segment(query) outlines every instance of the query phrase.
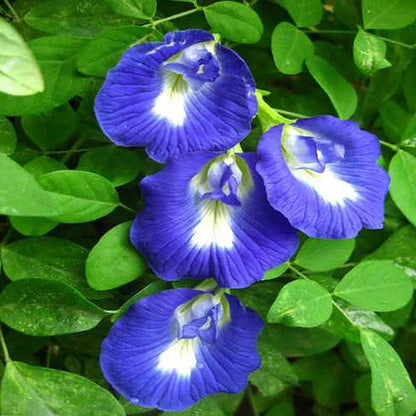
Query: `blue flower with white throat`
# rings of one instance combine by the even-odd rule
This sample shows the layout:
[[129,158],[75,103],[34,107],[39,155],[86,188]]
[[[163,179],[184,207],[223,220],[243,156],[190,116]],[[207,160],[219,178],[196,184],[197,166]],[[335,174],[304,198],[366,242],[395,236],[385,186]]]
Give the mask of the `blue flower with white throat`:
[[257,110],[254,81],[246,64],[235,52],[221,45],[215,37],[208,32],[193,29],[167,33],[163,42],[153,42],[133,46],[125,53],[117,66],[109,72],[95,102],[95,110],[100,126],[109,138],[118,145],[130,147],[145,146],[148,153],[155,161],[164,162],[182,153],[204,150],[222,151],[232,147],[249,133],[251,121]]
[[257,337],[263,326],[262,321],[254,311],[245,307],[233,296],[227,295],[220,291],[214,292],[197,289],[167,290],[140,300],[131,307],[126,314],[115,323],[102,346],[100,361],[104,376],[116,390],[134,404],[168,411],[185,409],[204,397],[218,392],[237,393],[246,387],[249,374],[260,366],[261,361],[256,347]]
[[197,279],[215,278],[220,287],[239,288],[248,286],[254,282],[262,279],[265,271],[288,260],[297,248],[296,232],[282,215],[274,210],[267,201],[262,180],[255,169],[256,155],[252,153],[235,153],[231,151],[221,155],[210,152],[198,152],[181,156],[171,161],[157,174],[147,177],[140,184],[146,207],[137,216],[131,229],[131,242],[144,255],[153,271],[162,279],[173,280],[185,277]]
[[384,200],[389,184],[388,174],[376,163],[381,154],[379,142],[376,136],[359,128],[355,122],[342,120],[332,116],[319,116],[297,120],[292,124],[280,124],[271,128],[263,134],[258,145],[258,162],[256,168],[264,180],[268,200],[273,207],[284,215],[294,227],[311,237],[328,238],[354,238],[363,227],[371,229],[383,228]]

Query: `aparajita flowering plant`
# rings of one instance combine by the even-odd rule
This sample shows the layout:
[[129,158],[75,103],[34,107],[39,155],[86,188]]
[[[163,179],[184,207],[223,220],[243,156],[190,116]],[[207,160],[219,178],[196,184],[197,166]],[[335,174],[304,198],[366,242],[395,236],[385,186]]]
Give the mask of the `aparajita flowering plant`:
[[[210,33],[199,30],[167,32],[163,41],[146,43],[129,48],[114,69],[110,70],[95,102],[95,112],[101,126],[111,140],[122,146],[145,146],[149,156],[166,164],[159,173],[144,178],[140,185],[146,207],[137,215],[130,232],[131,241],[158,277],[165,280],[188,278],[199,280],[213,279],[215,283],[202,283],[194,289],[179,288],[165,291],[138,301],[116,323],[103,343],[100,361],[103,372],[110,384],[133,404],[165,410],[183,410],[207,395],[220,392],[237,393],[246,387],[249,374],[260,366],[260,357],[255,344],[263,323],[258,315],[229,294],[229,289],[244,288],[262,279],[266,271],[288,261],[298,246],[297,229],[311,237],[340,239],[355,237],[363,227],[374,229],[383,228],[384,200],[389,184],[388,174],[376,163],[381,154],[377,137],[360,129],[355,122],[324,116],[282,122],[281,116],[265,103],[246,64],[238,54],[223,45]],[[257,114],[265,130],[255,152],[244,153],[239,143],[249,132],[252,119]]]
[[0,387],[0,416],[415,416],[416,412],[416,319],[414,299],[416,255],[416,0],[88,0],[0,0]]

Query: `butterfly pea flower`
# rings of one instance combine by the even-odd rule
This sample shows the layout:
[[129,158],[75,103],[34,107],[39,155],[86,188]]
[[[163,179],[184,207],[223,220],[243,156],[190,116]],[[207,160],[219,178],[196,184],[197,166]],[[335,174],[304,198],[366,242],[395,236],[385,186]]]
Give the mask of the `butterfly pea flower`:
[[172,160],[159,172],[142,180],[141,189],[146,206],[137,216],[131,228],[131,242],[144,255],[153,271],[162,279],[173,280],[185,277],[197,279],[215,278],[220,287],[239,288],[245,287],[262,278],[265,271],[288,260],[297,248],[297,234],[284,217],[270,206],[266,198],[263,182],[255,169],[256,157],[254,153],[237,154],[230,152],[221,155],[211,152],[195,152]]
[[254,81],[246,64],[238,54],[220,44],[213,35],[205,31],[192,29],[167,33],[163,42],[151,42],[133,46],[124,54],[116,67],[110,71],[96,99],[95,106],[96,116],[103,131],[116,144],[128,147],[144,146],[150,156],[156,161],[164,162],[182,153],[203,150],[222,151],[232,147],[249,133],[251,121],[257,110]]
[[371,229],[383,228],[384,200],[389,184],[389,175],[376,163],[381,154],[379,142],[376,136],[360,129],[355,122],[341,120],[332,116],[319,116],[299,120],[292,124],[274,126],[264,133],[258,145],[258,160],[257,169],[264,181],[268,199],[271,205],[285,216],[293,226],[311,237],[328,238],[354,238],[363,227]]
[[130,308],[127,313],[115,323],[102,345],[100,361],[104,376],[116,390],[133,404],[146,407],[156,407],[164,411],[183,410],[204,397],[218,392],[237,393],[246,387],[249,373],[260,367],[261,360],[256,347],[257,338],[263,324],[256,312],[242,305],[236,297],[226,294],[208,292],[201,290],[183,288],[163,291],[155,295],[141,299]]

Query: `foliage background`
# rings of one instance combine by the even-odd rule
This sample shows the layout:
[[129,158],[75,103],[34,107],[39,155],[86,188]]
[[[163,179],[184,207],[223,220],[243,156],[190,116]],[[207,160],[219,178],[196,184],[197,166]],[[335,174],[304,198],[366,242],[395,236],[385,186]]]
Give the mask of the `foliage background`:
[[[1,269],[0,320],[4,323],[1,404],[1,415],[124,416],[158,411],[135,408],[113,393],[99,371],[98,356],[101,342],[113,321],[135,300],[169,287],[192,285],[190,281],[167,283],[157,280],[128,242],[128,229],[136,211],[142,206],[137,181],[161,168],[138,149],[116,148],[101,132],[94,118],[93,101],[106,73],[132,43],[159,39],[162,33],[175,29],[200,28],[221,34],[223,43],[236,50],[248,62],[259,88],[272,92],[266,100],[288,118],[326,114],[355,119],[362,127],[376,133],[383,143],[382,165],[389,168],[392,180],[383,231],[362,231],[355,240],[333,241],[306,239],[291,263],[268,272],[263,281],[243,290],[233,291],[244,303],[257,310],[268,323],[258,342],[264,365],[250,377],[250,388],[236,396],[218,395],[206,399],[181,414],[210,416],[243,415],[289,416],[293,415],[410,416],[416,412],[416,392],[409,377],[416,378],[416,326],[413,297],[416,273],[416,6],[415,0],[256,0],[246,3],[233,2],[149,0],[5,0],[0,5],[0,14],[21,33],[39,64],[45,84],[43,93],[19,97],[0,92],[0,157]],[[245,150],[255,150],[261,127],[255,118],[251,135],[241,144]],[[0,26],[0,52],[10,46]],[[13,73],[0,78],[0,91],[5,88]]]

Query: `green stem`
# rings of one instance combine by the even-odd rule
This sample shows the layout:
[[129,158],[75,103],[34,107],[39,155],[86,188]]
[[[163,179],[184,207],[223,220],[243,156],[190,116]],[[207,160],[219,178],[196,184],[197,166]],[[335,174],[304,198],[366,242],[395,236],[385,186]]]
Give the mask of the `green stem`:
[[[306,29],[302,31],[305,33],[314,34],[325,34],[346,35],[354,35],[358,32],[351,30],[330,30],[310,29]],[[385,37],[372,33],[372,35],[383,41],[400,46],[404,48],[411,49],[411,50],[416,49],[416,43],[414,44],[406,44],[396,40]]]
[[397,146],[391,143],[383,141],[384,140],[379,140],[382,145],[389,148],[394,151],[396,152],[400,151],[400,148]]
[[104,146],[96,146],[98,147],[88,148],[72,149],[68,150],[54,151],[45,151],[44,154],[47,155],[55,155],[71,153],[79,153],[87,151],[93,149],[106,147]]
[[[356,326],[355,322],[351,320],[351,319],[345,311],[337,304],[333,298],[332,299],[332,303],[349,322],[355,327],[357,327]],[[306,275],[301,272],[296,268],[289,263],[288,268],[294,272],[296,274],[302,278],[308,280],[310,280]]]
[[136,214],[137,212],[133,209],[127,206],[120,202],[119,205],[121,207],[127,210],[128,211],[133,213]]
[[357,32],[353,30],[333,30],[315,29],[306,29],[302,31],[305,33],[327,34],[344,35],[347,35],[356,34]]
[[243,153],[243,150],[240,144],[241,143],[237,143],[237,145],[236,145],[232,148],[227,151],[227,154],[232,155],[234,155],[236,153]]
[[254,395],[250,386],[250,384],[247,389],[247,394],[248,398],[253,414],[253,416],[260,416],[260,414],[259,410],[258,410],[255,402]]
[[264,101],[262,93],[257,89],[255,94],[257,99],[258,105],[258,111],[257,115],[261,123],[263,130],[265,131],[274,126],[282,123],[287,124],[293,123],[294,120],[287,118],[283,116],[275,109],[271,107]]
[[60,161],[64,164],[67,163],[72,156],[74,152],[74,150],[77,150],[82,145],[85,140],[85,138],[79,138],[73,145],[72,147],[65,152],[66,154],[62,157]]
[[275,109],[275,111],[281,114],[291,116],[289,117],[300,118],[306,118],[311,117],[303,114],[302,114],[289,111],[281,109]]
[[16,22],[20,23],[21,21],[21,19],[17,13],[9,2],[8,0],[4,0],[4,2],[7,6],[11,12],[13,16],[16,21]]
[[310,280],[307,276],[295,267],[289,262],[288,263],[288,268],[300,277],[306,280]]
[[379,39],[389,43],[398,45],[405,48],[410,49],[416,49],[416,43],[414,44],[406,44],[399,41],[376,35],[375,36]]
[[190,10],[179,13],[165,18],[160,19],[144,25],[141,27],[153,27],[153,28],[162,23],[176,19],[192,14],[198,11],[201,11],[203,8],[199,6],[194,7],[196,8]]
[[47,347],[46,363],[45,363],[48,368],[50,367],[52,352],[53,346],[50,342]]
[[4,246],[8,241],[13,233],[13,228],[10,227],[7,231],[7,232],[0,245],[0,246]]
[[357,327],[357,326],[354,321],[351,320],[351,319],[345,311],[332,299],[332,303],[334,307],[335,306],[344,317],[349,321],[352,326]]
[[1,324],[0,327],[0,341],[3,352],[4,358],[6,363],[10,362],[11,361],[7,346],[5,340],[2,329]]

